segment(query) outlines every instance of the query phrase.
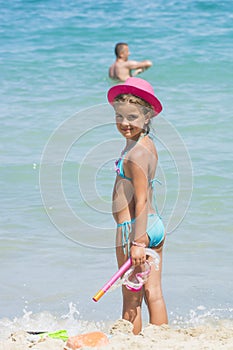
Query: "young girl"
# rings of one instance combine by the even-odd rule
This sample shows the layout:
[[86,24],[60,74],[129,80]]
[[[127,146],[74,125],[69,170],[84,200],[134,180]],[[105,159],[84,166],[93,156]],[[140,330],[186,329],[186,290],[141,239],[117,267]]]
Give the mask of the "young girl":
[[151,324],[160,325],[168,322],[166,308],[163,297],[161,285],[162,253],[165,236],[165,232],[163,224],[157,210],[153,205],[153,196],[158,155],[154,144],[149,135],[151,118],[161,112],[162,107],[159,101],[155,96],[152,86],[143,79],[131,77],[127,79],[125,83],[114,86],[108,91],[108,100],[115,110],[116,125],[118,130],[125,139],[126,144],[121,156],[116,162],[116,170],[117,174],[113,191],[113,215],[117,224],[116,241],[116,251],[118,266],[121,267],[130,255],[132,259],[132,263],[139,270],[147,259],[145,252],[146,247],[156,250],[160,257],[159,271],[152,265],[149,277],[142,290],[137,292],[130,291],[124,286],[122,287],[123,299],[123,318],[134,324],[134,334],[138,334],[142,328],[141,308],[143,297],[147,305]]

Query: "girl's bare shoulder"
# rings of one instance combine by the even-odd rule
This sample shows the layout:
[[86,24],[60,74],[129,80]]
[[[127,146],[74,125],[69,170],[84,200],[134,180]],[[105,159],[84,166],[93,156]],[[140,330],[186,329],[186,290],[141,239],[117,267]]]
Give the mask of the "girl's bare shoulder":
[[134,162],[141,164],[148,164],[155,161],[156,162],[158,158],[158,156],[156,148],[153,141],[152,140],[148,138],[148,140],[143,141],[145,142],[140,142],[140,144],[135,145],[135,147],[129,153],[129,155],[128,160]]

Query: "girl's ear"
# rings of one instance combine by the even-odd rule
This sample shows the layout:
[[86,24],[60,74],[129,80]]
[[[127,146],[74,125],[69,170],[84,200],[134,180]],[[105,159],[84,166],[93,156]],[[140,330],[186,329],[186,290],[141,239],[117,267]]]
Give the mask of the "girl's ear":
[[150,112],[147,112],[145,116],[145,125],[148,125],[150,121]]
[[150,112],[148,112],[147,114],[146,112],[145,118],[144,129],[147,135],[148,133],[149,135],[150,129]]

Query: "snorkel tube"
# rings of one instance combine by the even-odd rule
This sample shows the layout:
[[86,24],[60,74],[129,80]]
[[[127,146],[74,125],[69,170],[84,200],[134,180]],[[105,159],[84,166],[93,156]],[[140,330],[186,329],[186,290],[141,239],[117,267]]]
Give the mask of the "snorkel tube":
[[150,262],[146,261],[147,264],[150,265],[148,270],[145,272],[139,273],[135,275],[138,279],[139,283],[137,284],[133,283],[129,281],[129,275],[133,272],[134,268],[134,266],[132,266],[132,261],[130,257],[121,267],[110,279],[95,295],[92,299],[96,302],[104,295],[121,276],[125,273],[126,273],[121,284],[127,285],[125,286],[132,291],[136,291],[140,290],[145,282],[146,281],[142,278],[144,274],[147,278],[150,272],[150,268],[151,264],[154,264],[157,271],[159,267],[160,258],[157,252],[153,251],[152,249],[146,248],[145,251],[146,255],[150,256],[153,258],[153,262]]
[[108,290],[118,279],[119,278],[131,267],[132,263],[132,261],[130,257],[121,267],[111,278],[96,294],[92,299],[93,299],[93,301],[97,302]]

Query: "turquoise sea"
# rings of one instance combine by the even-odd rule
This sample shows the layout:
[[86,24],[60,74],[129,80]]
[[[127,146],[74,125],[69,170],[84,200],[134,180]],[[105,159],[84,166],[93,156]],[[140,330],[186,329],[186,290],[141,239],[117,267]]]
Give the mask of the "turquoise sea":
[[[232,247],[233,241],[232,218],[232,139],[233,51],[232,2],[228,0],[161,0],[129,1],[29,0],[0,1],[0,120],[1,124],[0,151],[0,197],[1,207],[0,230],[0,324],[1,334],[13,329],[52,330],[64,327],[77,330],[92,329],[93,324],[108,324],[121,317],[121,302],[120,289],[108,293],[97,303],[92,302],[92,297],[117,269],[114,248],[115,225],[111,216],[111,193],[115,175],[113,164],[125,144],[114,128],[113,110],[107,105],[106,92],[112,84],[108,77],[108,68],[114,60],[114,47],[116,42],[128,42],[132,60],[151,59],[154,65],[140,76],[152,84],[164,107],[160,116],[154,121],[155,139],[159,152],[158,178],[163,182],[158,188],[158,202],[168,233],[164,254],[163,288],[169,316],[170,324],[181,326],[214,323],[224,320],[232,322],[233,312]],[[147,323],[146,311],[143,322]]]

